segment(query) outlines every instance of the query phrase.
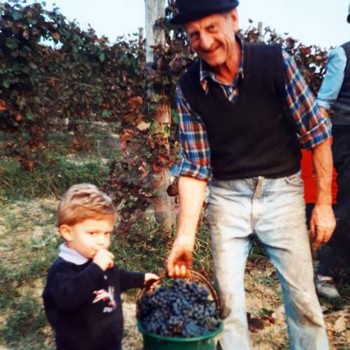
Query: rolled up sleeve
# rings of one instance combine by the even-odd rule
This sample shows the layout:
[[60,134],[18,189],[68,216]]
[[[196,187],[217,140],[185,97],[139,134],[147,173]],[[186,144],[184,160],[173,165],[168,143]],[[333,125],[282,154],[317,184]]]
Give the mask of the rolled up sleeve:
[[179,139],[181,147],[180,153],[179,176],[188,176],[203,180],[207,180],[211,177],[210,156],[210,149],[205,126],[201,118],[196,113],[192,111],[190,106],[183,95],[179,85],[176,92],[177,100],[177,109],[179,117]]
[[298,69],[294,60],[288,53],[283,50],[284,64],[286,77],[285,84],[285,94],[286,102],[289,108],[290,113],[293,119],[297,136],[301,147],[305,149],[310,149],[328,139],[331,135],[331,124],[329,118],[321,115],[320,109],[312,92]]

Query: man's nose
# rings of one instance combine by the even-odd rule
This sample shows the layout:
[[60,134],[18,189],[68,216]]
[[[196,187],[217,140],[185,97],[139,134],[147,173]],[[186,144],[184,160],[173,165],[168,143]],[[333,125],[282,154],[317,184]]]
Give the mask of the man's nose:
[[201,33],[200,40],[200,45],[201,49],[208,50],[211,48],[213,41],[213,39],[210,34],[205,33]]

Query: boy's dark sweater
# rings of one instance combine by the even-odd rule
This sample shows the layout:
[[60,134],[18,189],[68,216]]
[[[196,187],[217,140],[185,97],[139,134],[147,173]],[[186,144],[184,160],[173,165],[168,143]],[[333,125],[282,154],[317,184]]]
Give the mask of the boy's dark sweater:
[[66,261],[60,257],[54,263],[49,270],[47,281],[43,294],[46,316],[55,332],[57,350],[120,350],[123,331],[123,318],[121,300],[121,293],[131,288],[141,288],[144,283],[144,274],[126,271],[115,266],[104,271],[97,265],[89,260],[85,264],[79,265]]

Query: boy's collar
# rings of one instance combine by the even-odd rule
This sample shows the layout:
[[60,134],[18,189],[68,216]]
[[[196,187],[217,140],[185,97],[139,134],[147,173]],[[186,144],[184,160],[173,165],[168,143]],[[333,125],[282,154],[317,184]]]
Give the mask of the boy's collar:
[[67,247],[66,243],[64,243],[60,245],[59,250],[59,257],[66,261],[77,265],[81,265],[85,264],[88,260],[88,259],[80,254],[75,250],[71,249],[72,248]]

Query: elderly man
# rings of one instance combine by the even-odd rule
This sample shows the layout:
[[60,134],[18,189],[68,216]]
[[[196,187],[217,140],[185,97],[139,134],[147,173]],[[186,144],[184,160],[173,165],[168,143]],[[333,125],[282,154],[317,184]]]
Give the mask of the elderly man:
[[177,91],[177,99],[179,118],[179,135],[182,147],[182,161],[179,167],[179,220],[177,234],[167,261],[167,266],[170,276],[186,276],[186,270],[191,266],[197,226],[208,182],[210,190],[208,208],[215,276],[222,305],[224,328],[219,341],[223,350],[250,349],[250,344],[245,305],[244,272],[253,234],[257,236],[277,271],[282,287],[291,350],[329,349],[323,317],[315,291],[310,244],[305,221],[305,205],[303,197],[303,185],[300,175],[300,148],[312,149],[313,159],[316,170],[318,193],[310,224],[314,249],[329,240],[336,226],[331,204],[332,156],[329,142],[330,126],[328,118],[322,117],[313,96],[296,67],[294,60],[278,45],[246,44],[237,37],[238,23],[237,0],[177,0],[178,14],[172,19],[172,23],[184,26],[191,44],[199,59],[180,79]]

